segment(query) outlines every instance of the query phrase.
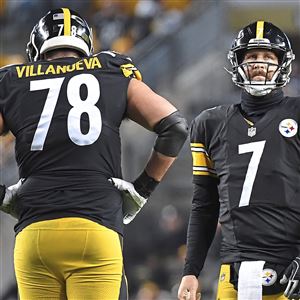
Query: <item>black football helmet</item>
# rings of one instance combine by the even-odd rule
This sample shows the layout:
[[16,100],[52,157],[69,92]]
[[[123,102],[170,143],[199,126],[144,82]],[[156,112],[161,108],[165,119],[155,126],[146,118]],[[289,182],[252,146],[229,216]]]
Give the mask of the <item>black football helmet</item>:
[[77,13],[67,8],[61,8],[59,9],[51,10],[43,17],[40,20],[34,27],[31,33],[29,43],[28,41],[26,52],[30,62],[40,60],[42,54],[50,50],[66,48],[70,49],[74,49],[80,52],[84,56],[88,56],[92,54],[93,50],[92,32],[86,21]]
[[[238,86],[245,89],[249,94],[256,96],[262,96],[268,94],[273,90],[284,86],[290,81],[291,64],[295,57],[291,48],[290,42],[286,34],[277,27],[271,23],[262,21],[258,21],[248,25],[239,32],[237,37],[234,41],[231,49],[227,55],[232,67],[231,73],[233,82]],[[275,53],[278,59],[278,64],[271,80],[267,80],[267,75],[265,81],[252,81],[248,78],[246,70],[253,62],[243,63],[246,51],[253,49],[266,49]],[[260,62],[267,65],[267,73],[270,66],[275,64],[264,62]]]

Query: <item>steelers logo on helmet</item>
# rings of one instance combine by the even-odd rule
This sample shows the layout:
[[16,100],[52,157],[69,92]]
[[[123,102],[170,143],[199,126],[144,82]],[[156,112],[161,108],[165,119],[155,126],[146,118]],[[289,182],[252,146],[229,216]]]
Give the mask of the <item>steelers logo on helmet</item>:
[[279,132],[285,137],[292,137],[296,135],[298,130],[298,125],[296,121],[292,119],[285,119],[281,121],[279,125]]
[[277,279],[277,275],[276,271],[272,269],[267,268],[262,271],[262,285],[265,286],[269,286],[273,285],[276,281]]

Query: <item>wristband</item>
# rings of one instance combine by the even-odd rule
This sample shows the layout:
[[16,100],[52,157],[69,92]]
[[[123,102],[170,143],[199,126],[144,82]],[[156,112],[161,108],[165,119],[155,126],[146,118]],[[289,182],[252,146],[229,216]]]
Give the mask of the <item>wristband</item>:
[[143,171],[142,173],[133,183],[135,190],[143,197],[147,199],[148,199],[150,195],[154,190],[159,183],[159,182],[154,179],[147,174],[146,171]]

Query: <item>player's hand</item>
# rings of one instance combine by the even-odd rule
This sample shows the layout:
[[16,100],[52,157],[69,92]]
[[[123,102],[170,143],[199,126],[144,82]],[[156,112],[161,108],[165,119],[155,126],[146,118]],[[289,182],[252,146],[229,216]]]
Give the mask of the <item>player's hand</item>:
[[147,199],[141,196],[135,189],[133,184],[124,180],[117,178],[111,178],[110,180],[114,185],[116,187],[122,192],[123,202],[123,223],[125,224],[129,224],[136,216],[143,206],[147,203]]
[[8,214],[9,214],[15,218],[17,218],[15,210],[15,203],[17,196],[17,192],[21,185],[22,185],[23,179],[20,179],[16,184],[12,185],[7,188],[3,185],[0,185],[0,203],[2,202],[1,207],[0,205],[0,210]]
[[286,269],[284,272],[283,276],[280,281],[281,284],[286,284],[287,282],[287,286],[284,292],[284,296],[285,296],[289,299],[300,299],[300,287],[299,283],[300,279],[300,257],[296,257],[292,262]]
[[193,275],[185,275],[187,276],[183,276],[178,291],[178,299],[181,300],[200,300],[201,298],[201,293],[197,291],[198,289],[198,279]]

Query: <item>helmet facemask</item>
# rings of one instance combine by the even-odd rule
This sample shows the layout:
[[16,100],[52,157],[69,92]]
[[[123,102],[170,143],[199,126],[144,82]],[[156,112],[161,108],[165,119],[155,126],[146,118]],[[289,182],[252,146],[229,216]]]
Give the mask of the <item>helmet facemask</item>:
[[[255,96],[262,96],[270,92],[276,88],[276,81],[278,77],[279,73],[279,66],[280,65],[262,61],[258,61],[254,62],[248,62],[242,63],[237,67],[239,75],[244,79],[242,84],[248,93]],[[250,77],[250,70],[255,64],[264,65],[263,75],[260,69],[260,76],[262,76],[266,79],[262,80],[252,80]],[[271,72],[273,73],[272,77],[268,76]]]

